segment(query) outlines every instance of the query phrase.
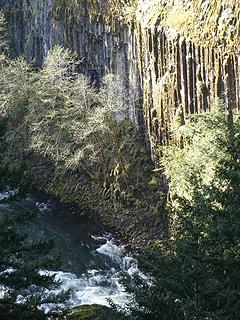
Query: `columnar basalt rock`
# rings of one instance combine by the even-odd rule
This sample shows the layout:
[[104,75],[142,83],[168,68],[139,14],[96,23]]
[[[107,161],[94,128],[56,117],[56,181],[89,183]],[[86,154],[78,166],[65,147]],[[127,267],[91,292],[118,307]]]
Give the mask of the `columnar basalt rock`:
[[217,97],[223,99],[228,110],[240,109],[240,75],[239,63],[240,43],[239,39],[240,29],[240,6],[235,0],[229,1],[207,1],[194,0],[190,1],[178,0],[169,1],[161,0],[154,0],[150,1],[140,0],[138,6],[136,16],[136,24],[138,24],[138,35],[139,39],[138,54],[142,78],[143,106],[147,132],[151,147],[153,151],[158,144],[180,143],[181,139],[175,134],[179,126],[185,122],[190,114],[202,112],[210,109],[213,101]]
[[[184,121],[190,113],[196,113],[208,110],[216,97],[222,98],[229,109],[240,108],[239,93],[239,82],[240,78],[239,71],[239,59],[238,55],[219,52],[217,48],[195,45],[192,41],[181,36],[172,39],[162,30],[152,34],[152,30],[146,29],[141,36],[145,39],[143,42],[143,52],[148,52],[145,56],[141,54],[143,68],[145,76],[145,80],[143,84],[145,119],[150,132],[151,137],[156,138],[158,142],[163,143],[173,137],[170,127],[174,130],[174,121],[178,120],[180,125]],[[180,116],[181,114],[181,119],[175,119]],[[158,49],[152,50],[153,47]]]
[[[179,143],[176,136],[177,128],[187,120],[189,114],[202,112],[210,108],[214,99],[218,97],[223,99],[229,111],[240,107],[240,6],[237,0],[171,0],[144,0],[132,1],[131,14],[125,15],[120,11],[123,1],[105,0],[100,1],[72,0],[2,0],[0,7],[5,9],[9,26],[12,50],[14,55],[24,54],[39,66],[48,50],[57,43],[74,50],[79,54],[80,62],[79,69],[98,83],[103,75],[110,72],[120,76],[132,97],[129,115],[136,122],[143,125],[152,150],[156,149],[155,145],[172,142]],[[139,105],[143,105],[144,121],[140,118]],[[124,1],[130,6],[131,1]]]
[[[79,57],[79,71],[88,75],[93,82],[98,85],[102,77],[106,74],[111,73],[115,74],[129,91],[129,116],[132,121],[139,125],[140,112],[138,107],[140,96],[137,61],[137,47],[135,44],[136,37],[132,26],[125,24],[117,19],[113,19],[110,6],[106,6],[108,1],[89,1],[81,0],[77,1],[67,0],[3,0],[0,4],[0,9],[4,9],[8,24],[10,46],[12,55],[15,56],[23,55],[37,66],[41,66],[44,58],[49,50],[58,44],[77,52]],[[109,10],[105,16],[101,16],[105,8]],[[116,11],[116,6],[111,5]]]
[[[179,127],[188,121],[189,115],[209,110],[215,97],[223,99],[231,117],[231,110],[240,108],[240,4],[235,0],[82,0],[0,0],[0,8],[5,12],[8,24],[10,48],[13,56],[23,55],[40,67],[44,57],[53,46],[58,44],[76,51],[79,57],[79,71],[89,75],[97,85],[105,74],[112,73],[121,78],[131,97],[129,105],[129,117],[143,128],[154,160],[160,155],[161,145],[173,143],[184,145]],[[111,203],[102,201],[97,188],[97,196],[81,183],[81,176],[62,172],[54,169],[50,159],[42,159],[37,155],[33,155],[29,165],[39,180],[36,184],[42,189],[59,197],[62,201],[79,203],[86,209],[98,207],[100,199],[101,212],[97,211],[104,223],[115,228],[126,237],[132,236],[132,243],[139,244],[144,239],[152,238],[158,233],[162,224],[161,205],[155,197],[159,197],[159,190],[167,193],[168,185],[163,176],[160,187],[154,177],[150,182],[144,177],[141,187],[146,185],[146,195],[143,190],[140,195],[146,202],[146,209],[141,207],[141,200],[137,198],[135,210],[116,209],[116,215]],[[141,147],[137,145],[135,154],[137,161],[137,167],[132,167],[131,172],[136,173],[138,178],[142,175],[143,161],[147,157],[141,158]],[[135,2],[125,12],[121,12],[121,4],[125,1],[128,6],[131,1]],[[147,201],[150,184],[155,188]],[[148,176],[154,171],[151,163]]]
[[11,54],[14,56],[25,55],[30,61],[34,61],[35,65],[40,66],[43,60],[43,56],[46,55],[51,45],[51,24],[50,15],[53,3],[53,0],[47,0],[43,1],[39,0],[30,1],[26,0],[3,0],[0,4],[0,9],[3,9],[8,23],[9,42],[11,50]]

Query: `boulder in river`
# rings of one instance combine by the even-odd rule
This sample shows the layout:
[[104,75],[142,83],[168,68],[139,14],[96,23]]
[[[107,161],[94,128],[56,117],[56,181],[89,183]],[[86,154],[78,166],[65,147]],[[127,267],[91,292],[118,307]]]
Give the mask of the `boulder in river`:
[[95,305],[83,305],[72,309],[62,318],[57,319],[59,320],[107,320],[107,314],[108,316],[110,310],[108,307],[94,304]]

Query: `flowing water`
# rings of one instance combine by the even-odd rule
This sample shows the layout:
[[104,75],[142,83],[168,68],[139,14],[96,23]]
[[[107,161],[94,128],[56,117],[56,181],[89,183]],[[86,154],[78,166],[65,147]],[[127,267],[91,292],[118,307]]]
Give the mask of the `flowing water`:
[[[62,265],[61,270],[56,271],[46,270],[41,272],[47,272],[54,273],[56,278],[62,281],[60,289],[72,289],[72,294],[66,304],[66,307],[78,306],[84,304],[92,304],[109,305],[109,299],[117,304],[122,305],[127,301],[128,297],[120,280],[123,271],[131,276],[136,273],[144,277],[138,267],[137,260],[130,255],[122,244],[110,233],[106,233],[93,222],[76,214],[72,214],[72,211],[68,209],[56,201],[42,194],[32,194],[26,199],[15,203],[13,210],[28,210],[36,207],[38,212],[36,219],[28,227],[28,231],[32,236],[53,237],[56,239],[56,248],[62,253]],[[7,197],[9,193],[4,193],[1,197]]]

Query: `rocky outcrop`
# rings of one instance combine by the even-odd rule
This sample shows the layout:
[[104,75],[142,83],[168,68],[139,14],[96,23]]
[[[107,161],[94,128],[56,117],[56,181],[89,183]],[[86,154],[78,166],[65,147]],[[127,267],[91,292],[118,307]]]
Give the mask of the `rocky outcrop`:
[[[23,54],[38,65],[42,63],[43,58],[55,44],[60,44],[78,52],[80,60],[79,70],[89,75],[97,84],[103,75],[110,72],[118,75],[129,89],[130,103],[129,117],[138,124],[144,124],[153,151],[158,143],[163,144],[176,139],[175,132],[180,125],[185,122],[189,114],[208,110],[216,97],[222,98],[229,109],[240,108],[240,65],[239,50],[240,20],[240,7],[235,0],[214,1],[210,0],[194,0],[190,1],[180,0],[144,0],[134,1],[135,7],[126,0],[125,12],[129,13],[124,15],[121,5],[123,1],[104,0],[100,1],[70,0],[32,0],[2,0],[0,7],[5,10],[8,22],[11,46],[13,55]],[[142,112],[139,106],[143,106],[144,122],[141,116]]]
[[[134,1],[135,5],[126,0],[126,8],[119,5],[125,1],[111,0],[92,1],[82,0],[2,0],[0,6],[5,12],[8,24],[10,48],[13,56],[24,55],[38,66],[42,64],[43,58],[54,45],[58,44],[76,51],[79,57],[79,71],[89,75],[97,86],[104,74],[113,73],[121,79],[127,89],[130,97],[129,116],[133,121],[143,128],[152,154],[152,158],[157,160],[160,155],[159,145],[174,143],[183,143],[178,128],[188,120],[189,115],[209,110],[215,98],[223,98],[230,115],[233,109],[239,109],[240,105],[240,5],[234,0],[142,0]],[[79,185],[79,176],[69,176],[67,181],[62,172],[55,172],[52,165],[47,168],[45,161],[43,166],[38,156],[35,164],[32,158],[30,161],[39,176],[38,187],[59,197],[62,201],[86,204],[86,209],[102,207],[102,212],[97,211],[104,223],[116,229],[126,238],[130,236],[136,247],[141,243],[154,239],[164,221],[165,217],[160,217],[159,192],[167,193],[167,184],[164,178],[161,183],[149,179],[153,171],[152,163],[145,177],[143,173],[144,163],[140,155],[142,147],[135,143],[136,155],[129,162],[133,174],[141,184],[141,193],[138,201],[129,209],[129,204],[113,208],[111,203],[99,203],[99,192],[95,198],[88,188],[85,193],[75,187]],[[141,208],[143,200],[152,205]],[[147,150],[146,160],[150,156]],[[149,185],[153,185],[151,193]]]
[[7,19],[11,51],[13,56],[24,55],[28,60],[33,61],[36,66],[40,66],[49,49],[58,44],[77,52],[79,56],[79,71],[86,74],[98,85],[103,75],[109,73],[113,73],[119,77],[125,87],[129,89],[130,102],[129,105],[129,116],[136,124],[140,123],[139,100],[141,96],[139,85],[139,74],[137,64],[137,48],[135,44],[135,31],[131,25],[124,24],[123,22],[113,18],[114,10],[117,10],[117,2],[110,7],[111,1],[90,1],[80,0],[76,1],[68,0],[2,0],[0,6],[4,11]]
[[213,100],[217,97],[223,99],[229,111],[240,108],[240,59],[239,55],[240,15],[240,5],[234,0],[230,1],[194,0],[190,1],[180,0],[167,1],[161,0],[139,1],[136,17],[136,26],[138,37],[138,53],[143,97],[144,115],[148,136],[153,150],[156,145],[172,142],[178,143],[175,133],[178,127],[185,122],[190,114],[210,110]]
[[60,318],[57,319],[59,320],[107,320],[110,313],[110,309],[108,307],[97,305],[81,305],[83,306],[76,307],[68,311],[66,315]]

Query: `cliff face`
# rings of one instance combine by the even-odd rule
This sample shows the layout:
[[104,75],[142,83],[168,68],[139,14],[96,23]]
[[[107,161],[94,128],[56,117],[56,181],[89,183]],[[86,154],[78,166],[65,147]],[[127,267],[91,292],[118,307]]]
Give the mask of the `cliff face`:
[[113,15],[118,8],[113,2],[112,7],[107,1],[63,0],[2,0],[0,4],[0,9],[3,9],[7,18],[9,39],[12,55],[15,56],[24,55],[29,61],[33,61],[37,67],[43,63],[43,58],[54,45],[58,44],[71,49],[78,53],[80,62],[80,71],[88,75],[94,81],[98,84],[102,76],[108,73],[113,73],[119,77],[121,81],[128,90],[131,101],[129,105],[129,116],[133,122],[139,123],[140,114],[134,106],[139,105],[140,94],[139,81],[139,75],[137,65],[137,48],[135,44],[135,39],[134,30],[130,25],[124,24],[120,21],[113,19]]
[[42,62],[43,55],[45,55],[51,46],[51,35],[50,14],[52,6],[52,0],[43,1],[35,0],[37,1],[13,0],[2,0],[0,6],[4,11],[8,24],[8,30],[9,40],[12,56],[18,56],[24,54],[31,61],[35,61],[36,65],[40,65]]
[[240,108],[240,58],[239,54],[240,48],[240,6],[236,0],[221,1],[215,0],[194,0],[190,1],[180,0],[167,1],[161,0],[155,0],[149,1],[143,0],[139,3],[136,15],[136,20],[138,25],[139,49],[139,64],[141,72],[141,86],[143,91],[144,113],[148,135],[152,146],[165,143],[170,140],[176,142],[175,131],[181,124],[185,122],[189,114],[196,113],[209,109],[214,99],[218,97],[224,100],[229,111]]
[[10,39],[13,55],[25,54],[29,59],[40,65],[48,50],[56,44],[60,44],[78,52],[81,62],[81,71],[89,75],[98,82],[104,74],[110,72],[119,76],[129,90],[132,100],[129,115],[135,122],[140,123],[139,103],[143,95],[144,122],[152,150],[157,144],[175,140],[174,131],[184,122],[189,114],[209,109],[214,98],[219,97],[225,101],[229,110],[240,107],[240,58],[239,54],[240,16],[240,6],[236,0],[194,0],[190,1],[182,0],[140,0],[131,7],[127,1],[124,16],[121,5],[122,1],[46,0],[2,0],[0,7],[4,9],[8,20]]

